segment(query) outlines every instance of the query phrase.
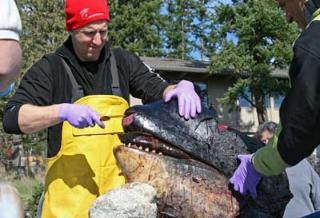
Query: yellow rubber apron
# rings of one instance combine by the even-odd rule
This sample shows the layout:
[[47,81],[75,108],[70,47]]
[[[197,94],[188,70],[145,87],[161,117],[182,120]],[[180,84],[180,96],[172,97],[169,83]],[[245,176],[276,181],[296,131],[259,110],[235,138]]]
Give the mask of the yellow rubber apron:
[[57,217],[62,218],[81,217],[88,217],[88,210],[95,199],[100,195],[105,193],[109,190],[120,186],[124,184],[125,180],[123,176],[119,175],[120,171],[117,165],[113,153],[114,146],[119,145],[120,141],[117,134],[123,132],[122,124],[121,124],[124,112],[128,107],[128,103],[122,98],[116,96],[106,95],[94,95],[83,97],[74,103],[88,105],[98,112],[104,121],[105,125],[105,130],[97,126],[81,129],[76,128],[72,126],[67,122],[63,122],[61,146],[60,150],[56,156],[48,159],[48,168],[46,176],[45,192],[45,196],[42,213],[42,217],[46,218]]

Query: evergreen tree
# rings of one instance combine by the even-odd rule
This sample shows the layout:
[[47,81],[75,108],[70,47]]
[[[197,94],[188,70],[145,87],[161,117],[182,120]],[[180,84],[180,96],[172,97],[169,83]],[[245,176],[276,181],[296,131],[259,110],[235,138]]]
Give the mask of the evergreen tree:
[[169,57],[177,58],[182,59],[189,59],[190,57],[191,48],[190,43],[191,45],[191,39],[187,36],[190,31],[190,27],[193,20],[189,15],[193,13],[191,5],[194,1],[193,0],[189,1],[183,0],[165,0],[167,8],[166,20],[167,24],[165,28],[166,38],[167,38],[166,45],[167,53]]
[[216,2],[216,0],[197,0],[194,5],[194,9],[195,13],[193,14],[194,20],[192,24],[191,25],[191,33],[193,37],[192,50],[192,52],[198,53],[199,57],[194,57],[201,60],[208,60],[209,56],[210,47],[212,47],[211,44],[215,42],[210,41],[210,26],[212,25],[213,21],[212,17],[214,14],[214,5]]
[[114,46],[120,46],[141,56],[163,56],[161,29],[163,28],[163,15],[160,14],[161,4],[161,0],[134,0],[128,1],[112,0],[108,1],[110,8],[111,21],[109,29],[110,31],[110,38]]
[[[219,4],[216,8],[216,13],[212,28],[212,36],[211,40],[215,43],[215,49],[212,53],[211,62],[211,72],[231,71],[236,81],[233,87],[231,87],[221,100],[221,103],[233,106],[236,104],[236,100],[240,97],[246,98],[252,106],[256,108],[258,116],[259,123],[266,121],[264,102],[266,96],[275,93],[284,93],[288,87],[289,82],[286,80],[280,80],[271,76],[271,73],[274,68],[283,68],[289,65],[292,55],[292,43],[298,33],[298,28],[294,25],[290,25],[284,20],[283,13],[278,7],[274,0],[241,0],[229,5]],[[246,90],[252,93],[252,97],[246,95]]]
[[196,59],[205,59],[208,55],[206,43],[208,42],[208,27],[211,22],[210,15],[213,11],[212,6],[215,1],[213,0],[164,0],[163,4],[163,8],[166,24],[164,27],[165,37],[164,45],[166,53],[166,56],[181,59],[193,59],[195,52],[199,57]]
[[23,30],[21,40],[23,51],[23,60],[24,58],[23,72],[25,72],[35,61],[39,59],[45,54],[55,51],[56,48],[61,45],[66,38],[68,34],[65,27],[64,0],[57,0],[53,1],[47,0],[21,0],[17,2],[20,9],[20,13],[23,26]]

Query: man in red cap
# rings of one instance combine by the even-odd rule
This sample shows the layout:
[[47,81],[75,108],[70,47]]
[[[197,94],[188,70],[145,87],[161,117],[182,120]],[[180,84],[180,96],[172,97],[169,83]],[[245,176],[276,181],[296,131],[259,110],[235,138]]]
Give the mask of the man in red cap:
[[200,99],[195,91],[192,83],[184,80],[175,85],[170,85],[158,75],[154,73],[136,56],[120,48],[112,49],[108,37],[108,25],[110,19],[106,0],[66,0],[66,27],[70,36],[56,52],[46,55],[33,65],[24,76],[18,89],[6,106],[3,123],[5,131],[16,134],[31,133],[48,128],[48,167],[45,184],[45,194],[42,212],[42,217],[87,217],[90,205],[97,197],[112,188],[121,186],[125,181],[119,170],[112,152],[114,146],[121,144],[116,133],[122,132],[121,117],[128,106],[129,93],[146,103],[162,99],[169,101],[173,98],[177,98],[179,107],[179,114],[186,119],[193,117],[201,111]]

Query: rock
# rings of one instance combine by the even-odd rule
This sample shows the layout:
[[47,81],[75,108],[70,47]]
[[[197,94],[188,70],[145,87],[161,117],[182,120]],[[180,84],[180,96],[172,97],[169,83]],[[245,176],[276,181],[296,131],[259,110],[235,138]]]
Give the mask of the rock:
[[124,218],[154,218],[157,216],[156,195],[156,190],[151,186],[147,184],[143,183],[128,183],[121,187],[116,189],[114,189],[96,199],[91,208],[89,212],[90,218],[103,218],[107,217]]
[[6,182],[1,182],[0,185],[0,217],[3,218],[22,218],[24,217],[23,204],[18,192],[15,187],[10,184]]

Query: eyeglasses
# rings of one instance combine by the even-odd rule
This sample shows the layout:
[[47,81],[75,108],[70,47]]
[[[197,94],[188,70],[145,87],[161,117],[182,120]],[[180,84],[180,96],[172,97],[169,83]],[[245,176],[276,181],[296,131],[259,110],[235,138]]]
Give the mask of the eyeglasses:
[[108,36],[108,29],[98,30],[89,30],[81,29],[77,31],[80,32],[87,36],[88,37],[93,38],[98,32],[100,35],[100,36],[106,39]]

